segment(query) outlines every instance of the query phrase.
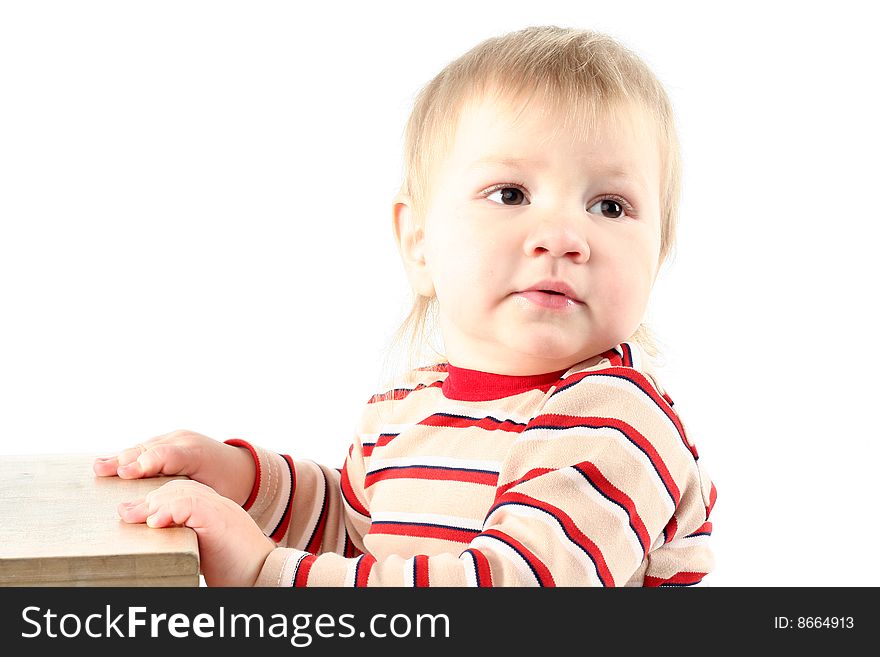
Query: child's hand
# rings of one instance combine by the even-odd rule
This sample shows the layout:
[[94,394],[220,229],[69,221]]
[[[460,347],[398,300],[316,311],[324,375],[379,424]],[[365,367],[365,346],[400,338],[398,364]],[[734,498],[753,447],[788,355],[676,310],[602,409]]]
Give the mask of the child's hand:
[[201,571],[208,586],[253,586],[266,558],[276,547],[273,541],[263,534],[245,510],[229,499],[218,494],[212,488],[194,481],[176,480],[167,483],[150,492],[144,499],[120,504],[118,510],[120,517],[128,523],[147,523],[150,527],[187,526],[197,532]]
[[229,445],[190,431],[178,430],[152,439],[122,451],[114,456],[97,459],[92,467],[98,476],[118,476],[125,479],[132,479],[165,475],[171,476],[183,475],[209,486],[222,495],[241,505],[247,500],[254,482],[256,470],[252,457],[246,449]]

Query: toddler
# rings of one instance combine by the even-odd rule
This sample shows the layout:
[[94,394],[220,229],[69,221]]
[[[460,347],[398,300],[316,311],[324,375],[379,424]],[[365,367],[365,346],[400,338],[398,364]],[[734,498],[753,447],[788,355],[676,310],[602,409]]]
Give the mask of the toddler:
[[605,35],[573,29],[535,27],[487,40],[448,65],[419,93],[406,130],[404,182],[393,204],[393,230],[416,301],[405,326],[417,343],[425,334],[427,317],[435,317],[444,352],[441,361],[415,369],[369,399],[341,470],[275,453],[235,438],[222,443],[189,431],[175,431],[95,462],[96,475],[132,478],[169,474],[190,477],[161,486],[144,499],[119,505],[122,520],[157,527],[188,525],[198,534],[202,573],[210,586],[550,586],[691,585],[700,582],[714,564],[708,541],[715,490],[678,415],[650,365],[655,350],[642,321],[657,272],[673,244],[680,181],[679,153],[670,103],[659,81],[639,58]]

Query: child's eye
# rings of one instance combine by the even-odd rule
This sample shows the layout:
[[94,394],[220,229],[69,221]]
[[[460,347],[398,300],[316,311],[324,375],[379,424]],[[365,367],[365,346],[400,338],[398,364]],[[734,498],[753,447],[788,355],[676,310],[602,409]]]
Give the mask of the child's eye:
[[586,210],[592,214],[600,214],[605,217],[615,219],[622,217],[626,213],[628,208],[624,207],[624,203],[613,198],[605,198],[598,201]]
[[486,198],[498,203],[506,205],[523,205],[528,203],[524,193],[520,188],[507,185],[509,186],[501,186],[490,189],[486,195]]

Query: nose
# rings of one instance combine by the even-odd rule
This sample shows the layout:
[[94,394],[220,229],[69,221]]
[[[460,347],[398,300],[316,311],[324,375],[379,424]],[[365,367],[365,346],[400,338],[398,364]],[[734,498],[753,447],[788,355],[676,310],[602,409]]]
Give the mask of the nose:
[[536,224],[524,242],[524,250],[526,255],[535,257],[546,254],[556,258],[567,258],[578,264],[586,263],[590,256],[590,247],[585,236],[568,222],[561,220],[545,219]]

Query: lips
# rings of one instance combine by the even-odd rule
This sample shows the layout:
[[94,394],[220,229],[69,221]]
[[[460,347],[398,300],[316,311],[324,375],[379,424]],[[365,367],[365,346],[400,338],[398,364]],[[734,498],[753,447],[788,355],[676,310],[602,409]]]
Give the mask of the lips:
[[526,299],[534,304],[545,308],[558,309],[563,309],[584,304],[570,285],[563,281],[545,280],[515,293],[516,296]]

